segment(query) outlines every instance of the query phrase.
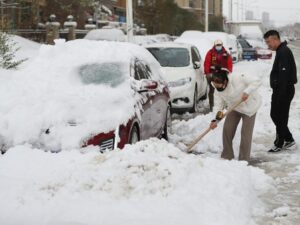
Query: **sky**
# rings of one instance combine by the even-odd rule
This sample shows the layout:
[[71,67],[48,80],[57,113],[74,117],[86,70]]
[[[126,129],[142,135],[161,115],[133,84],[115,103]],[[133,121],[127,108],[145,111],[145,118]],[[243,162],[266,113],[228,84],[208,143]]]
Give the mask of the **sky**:
[[[232,0],[233,14],[233,19],[238,20],[242,20],[242,14],[244,19],[246,10],[254,11],[254,17],[257,19],[261,19],[261,14],[264,12],[270,12],[270,20],[274,21],[275,26],[282,26],[296,22],[300,22],[300,5],[299,0]],[[223,0],[223,12],[225,16],[228,16],[229,8],[229,4],[230,0]]]

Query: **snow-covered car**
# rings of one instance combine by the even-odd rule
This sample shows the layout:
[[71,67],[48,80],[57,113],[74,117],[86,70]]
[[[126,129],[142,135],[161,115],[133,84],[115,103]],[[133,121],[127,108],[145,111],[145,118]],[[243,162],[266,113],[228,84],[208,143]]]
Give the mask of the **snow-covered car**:
[[160,65],[150,53],[142,47],[129,43],[81,40],[76,40],[51,46],[41,46],[38,56],[23,69],[1,77],[0,92],[1,97],[0,108],[0,138],[7,147],[27,143],[40,148],[53,151],[78,148],[89,145],[98,145],[100,150],[122,148],[127,143],[133,143],[151,137],[163,137],[167,139],[171,122],[170,113],[170,101],[167,83],[162,79]]
[[203,33],[202,31],[194,30],[187,30],[185,31],[181,34],[179,38],[201,38],[199,39],[203,38]]
[[168,83],[170,89],[172,112],[179,111],[186,111],[195,112],[197,109],[197,102],[201,99],[206,99],[208,87],[206,78],[201,68],[202,63],[201,58],[197,49],[195,46],[183,43],[167,42],[162,43],[158,43],[145,46],[157,60],[160,64],[164,73],[163,74],[164,78]]
[[[196,36],[192,36],[193,32],[191,33],[187,33],[191,35],[185,35],[185,37],[180,36],[180,37],[174,40],[174,42],[179,43],[184,43],[196,46],[201,58],[201,59],[205,59],[207,52],[212,48],[213,44],[213,42],[203,37],[204,36],[198,37],[199,34],[195,33],[197,34]],[[204,60],[200,60],[203,64],[201,64],[203,70],[202,71],[204,72]]]
[[119,41],[123,42],[126,41],[126,36],[122,30],[121,29],[113,28],[103,28],[101,29],[94,29],[89,31],[84,37],[84,39],[91,40],[100,40],[115,41]]

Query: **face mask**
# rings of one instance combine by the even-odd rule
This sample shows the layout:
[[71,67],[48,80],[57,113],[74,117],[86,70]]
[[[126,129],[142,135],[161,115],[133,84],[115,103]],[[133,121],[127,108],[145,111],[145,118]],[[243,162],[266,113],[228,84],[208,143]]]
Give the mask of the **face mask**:
[[217,51],[221,51],[222,50],[222,46],[215,46],[215,48]]
[[217,91],[221,92],[225,90],[225,87],[220,87],[222,88],[217,88],[216,87]]
[[225,90],[227,86],[226,82],[225,84],[222,85],[224,86],[216,88],[217,90],[217,91],[221,92]]

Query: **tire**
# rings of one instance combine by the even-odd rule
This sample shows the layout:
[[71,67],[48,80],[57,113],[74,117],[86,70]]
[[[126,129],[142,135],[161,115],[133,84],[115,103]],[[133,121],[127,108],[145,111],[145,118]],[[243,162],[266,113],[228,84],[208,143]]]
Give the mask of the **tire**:
[[139,133],[137,126],[134,125],[132,128],[132,129],[130,133],[129,140],[129,144],[134,144],[138,142],[140,140]]
[[209,85],[207,85],[206,91],[204,95],[200,98],[201,101],[206,100],[209,92]]
[[168,107],[166,115],[166,119],[165,124],[163,130],[162,138],[168,141],[169,139],[169,135],[171,132],[172,125],[171,114],[170,107]]
[[194,99],[193,106],[190,110],[191,113],[195,113],[197,108],[197,95],[198,95],[197,91],[197,87],[195,87],[194,95]]

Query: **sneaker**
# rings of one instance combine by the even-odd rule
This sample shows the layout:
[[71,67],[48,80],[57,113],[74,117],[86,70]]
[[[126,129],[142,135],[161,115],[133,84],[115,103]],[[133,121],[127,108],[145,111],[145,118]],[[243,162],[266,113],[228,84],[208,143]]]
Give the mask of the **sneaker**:
[[284,149],[288,149],[296,144],[295,141],[285,141],[282,148]]
[[281,147],[277,147],[275,144],[268,152],[272,153],[279,152],[283,149]]

